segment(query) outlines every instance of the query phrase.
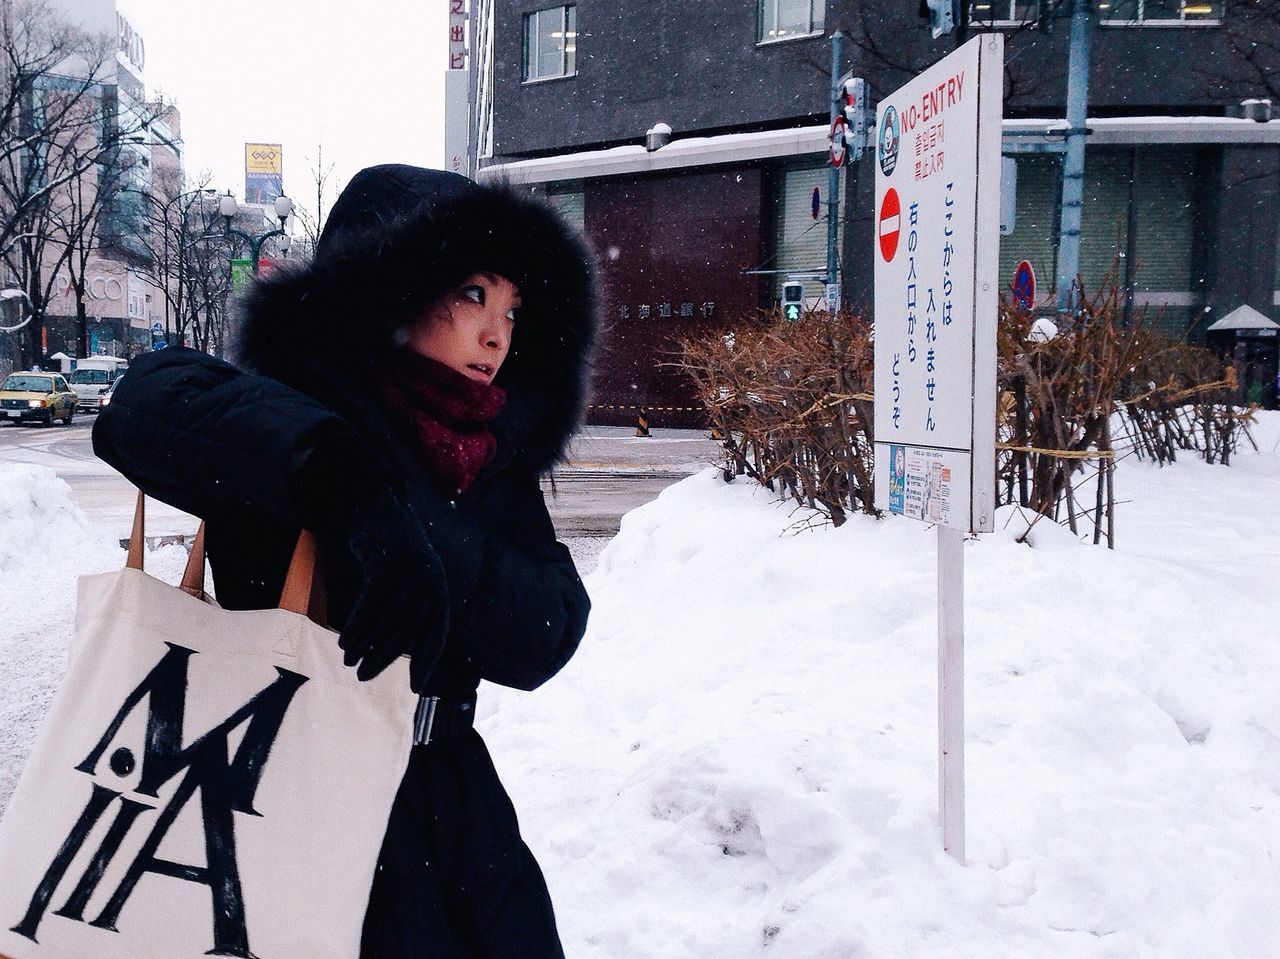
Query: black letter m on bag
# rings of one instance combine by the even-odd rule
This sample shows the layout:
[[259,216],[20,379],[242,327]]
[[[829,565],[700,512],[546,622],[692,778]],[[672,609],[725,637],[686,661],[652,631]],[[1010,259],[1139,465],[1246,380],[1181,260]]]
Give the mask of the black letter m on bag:
[[[116,922],[142,876],[149,873],[206,885],[211,893],[214,947],[209,954],[251,959],[237,858],[233,814],[259,816],[253,804],[270,752],[293,697],[308,678],[277,667],[277,678],[224,720],[184,748],[183,737],[189,660],[195,651],[170,643],[168,652],[129,695],[77,771],[96,777],[105,753],[131,714],[147,699],[146,727],[139,781],[131,797],[95,782],[89,799],[45,873],[21,922],[10,930],[34,941],[48,906],[94,827],[117,798],[120,802],[115,818],[64,904],[54,915],[80,922],[105,873],[139,817],[159,807],[159,789],[182,775],[121,881],[90,926],[116,932]],[[163,839],[198,789],[207,865],[197,866],[168,861],[157,854]],[[133,774],[136,762],[133,750],[123,746],[113,751],[105,764],[121,780]],[[245,731],[233,758],[229,753],[229,736],[243,725]]]

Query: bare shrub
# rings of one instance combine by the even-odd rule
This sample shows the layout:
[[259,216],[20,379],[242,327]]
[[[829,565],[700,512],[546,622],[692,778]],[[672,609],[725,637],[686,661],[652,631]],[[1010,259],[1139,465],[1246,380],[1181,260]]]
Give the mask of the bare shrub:
[[[1119,450],[1170,462],[1178,450],[1193,450],[1211,462],[1228,462],[1242,435],[1247,437],[1251,411],[1238,409],[1235,373],[1207,350],[1175,343],[1152,328],[1144,315],[1124,324],[1115,282],[1084,302],[1078,314],[1048,324],[1008,302],[1002,305],[998,328],[997,499],[1001,504],[1017,504],[1081,534],[1092,527],[1093,541],[1114,546],[1114,423],[1126,432]],[[874,502],[873,328],[865,315],[811,312],[791,323],[776,311],[725,329],[696,333],[682,341],[679,366],[690,377],[726,450],[725,477],[745,475],[841,525],[852,510],[878,515]]]
[[[1118,323],[1118,295],[1114,284],[1090,298],[1084,296],[1079,314],[1058,319],[1056,329],[1009,302],[1002,304],[998,338],[998,443],[997,490],[1001,503],[1015,503],[1057,521],[1062,520],[1077,534],[1085,514],[1093,521],[1095,543],[1105,530],[1109,546],[1114,538],[1111,417],[1127,375],[1152,347],[1153,336],[1141,321],[1127,327]],[[1084,472],[1087,463],[1097,463],[1091,478],[1097,482],[1093,505],[1088,508],[1077,495],[1076,475]]]
[[745,474],[801,504],[817,509],[839,526],[853,509],[874,514],[872,351],[869,326],[863,316],[842,311],[833,317],[813,311],[790,323],[777,311],[732,329],[698,333],[683,341],[680,366],[690,376],[714,426],[725,439],[726,477]]
[[1161,464],[1175,462],[1179,450],[1199,455],[1209,463],[1228,464],[1243,437],[1255,446],[1249,428],[1257,405],[1244,406],[1234,366],[1224,363],[1213,351],[1156,337],[1152,347],[1129,376],[1121,403],[1124,415],[1120,421],[1129,447],[1138,458],[1149,458]]

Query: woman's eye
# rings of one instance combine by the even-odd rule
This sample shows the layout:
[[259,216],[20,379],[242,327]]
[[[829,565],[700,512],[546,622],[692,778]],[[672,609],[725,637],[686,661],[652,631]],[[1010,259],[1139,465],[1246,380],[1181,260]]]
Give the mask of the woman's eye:
[[517,319],[517,309],[511,309],[506,314],[506,318],[514,323]]
[[478,304],[483,305],[485,301],[484,291],[483,288],[477,285],[470,285],[463,288],[460,292],[462,297]]

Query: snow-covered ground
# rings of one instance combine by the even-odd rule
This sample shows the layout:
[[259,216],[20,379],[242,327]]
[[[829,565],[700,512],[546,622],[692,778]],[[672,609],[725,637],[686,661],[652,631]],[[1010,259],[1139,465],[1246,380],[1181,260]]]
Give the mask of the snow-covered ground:
[[[999,513],[997,533],[966,544],[968,866],[961,867],[940,850],[936,804],[934,533],[914,521],[853,518],[844,527],[797,530],[806,517],[744,481],[725,485],[711,469],[679,483],[628,516],[588,581],[595,611],[581,651],[560,676],[534,694],[484,688],[478,718],[550,883],[570,959],[734,959],[754,955],[816,959],[1119,957],[1274,959],[1280,955],[1280,642],[1280,414],[1268,413],[1254,431],[1263,452],[1242,454],[1230,468],[1186,461],[1164,469],[1126,460],[1117,470],[1117,550],[1088,546],[1044,521],[1019,545],[1025,521],[1011,508]],[[79,514],[60,480],[37,466],[2,466],[0,484],[0,809],[66,655],[75,575],[119,566],[123,553]],[[157,573],[175,580],[182,553],[175,546],[152,557]]]

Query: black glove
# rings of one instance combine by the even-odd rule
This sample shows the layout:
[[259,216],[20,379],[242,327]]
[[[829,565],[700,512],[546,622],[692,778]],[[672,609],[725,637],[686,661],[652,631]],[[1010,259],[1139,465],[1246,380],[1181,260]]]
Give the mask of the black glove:
[[357,666],[357,677],[364,682],[379,674],[405,652],[411,655],[411,687],[421,694],[443,650],[449,621],[447,583],[441,561],[412,510],[388,491],[360,502],[351,514],[348,546],[362,573],[362,584],[339,640],[346,666]]
[[346,665],[355,667],[361,681],[372,679],[404,653],[411,656],[411,687],[421,694],[443,650],[449,624],[448,586],[442,563],[416,515],[399,494],[403,484],[378,453],[347,426],[332,422],[300,451],[293,477],[302,525],[329,539],[345,542],[359,569],[360,584],[339,641]]

